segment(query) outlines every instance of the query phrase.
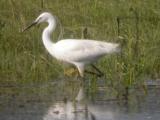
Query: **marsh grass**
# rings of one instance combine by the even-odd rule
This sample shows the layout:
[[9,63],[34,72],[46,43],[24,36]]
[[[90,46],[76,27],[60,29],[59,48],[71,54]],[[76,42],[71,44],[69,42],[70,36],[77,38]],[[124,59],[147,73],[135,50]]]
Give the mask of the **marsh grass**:
[[[39,27],[33,28],[25,33],[21,33],[21,30],[43,11],[49,11],[57,16],[63,25],[64,33],[63,38],[82,38],[82,29],[87,27],[87,38],[92,39],[105,40],[109,42],[119,42],[122,46],[122,52],[117,55],[110,55],[101,60],[98,65],[104,72],[106,77],[104,78],[106,85],[110,85],[116,89],[120,88],[124,88],[123,86],[129,87],[136,84],[141,85],[144,79],[149,78],[159,78],[160,76],[160,37],[159,6],[159,0],[147,1],[142,0],[138,1],[116,0],[77,0],[70,0],[66,1],[62,0],[43,0],[39,1],[27,0],[28,1],[20,0],[1,0],[0,5],[0,71],[0,82],[4,84],[26,84],[43,82],[56,79],[64,73],[60,72],[63,71],[61,64],[54,59],[46,52],[41,40],[41,33],[43,28],[46,24]],[[56,41],[59,33],[59,27],[53,37]],[[117,25],[117,17],[120,17],[119,29],[119,31]],[[95,90],[95,81],[93,81],[91,89]],[[117,39],[118,35],[123,36],[124,40]],[[125,18],[129,16],[129,19]],[[135,10],[137,14],[134,13]]]

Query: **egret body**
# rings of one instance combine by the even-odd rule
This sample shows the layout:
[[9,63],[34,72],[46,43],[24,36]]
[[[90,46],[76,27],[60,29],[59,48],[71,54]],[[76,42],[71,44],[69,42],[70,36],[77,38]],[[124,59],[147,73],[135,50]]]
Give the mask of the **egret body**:
[[58,60],[62,61],[66,63],[74,65],[78,70],[81,77],[85,76],[84,75],[85,65],[90,64],[91,64],[100,58],[106,55],[106,54],[110,54],[115,52],[119,52],[119,44],[92,40],[82,39],[65,39],[55,42],[57,43],[52,42],[51,37],[52,32],[55,30],[56,26],[56,19],[51,13],[45,12],[41,14],[40,14],[34,22],[29,26],[25,29],[23,31],[27,30],[29,28],[34,25],[39,24],[43,22],[47,22],[48,24],[48,25],[43,31],[42,37],[43,43],[48,52],[54,57]]

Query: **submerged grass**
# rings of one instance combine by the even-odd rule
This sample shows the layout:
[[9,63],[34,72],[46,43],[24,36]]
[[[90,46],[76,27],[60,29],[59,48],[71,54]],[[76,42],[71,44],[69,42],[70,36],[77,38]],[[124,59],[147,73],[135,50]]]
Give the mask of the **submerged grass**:
[[[43,11],[49,11],[56,15],[62,23],[64,28],[64,33],[63,38],[82,38],[82,29],[87,27],[88,31],[87,38],[91,39],[106,40],[106,41],[119,42],[122,46],[122,52],[118,55],[111,55],[101,60],[98,66],[106,73],[106,81],[109,81],[113,87],[122,85],[127,87],[136,84],[141,84],[143,79],[150,77],[151,78],[160,78],[160,21],[159,23],[160,16],[160,1],[158,0],[147,1],[143,0],[138,1],[116,0],[67,0],[68,1],[60,0],[41,0],[37,1],[29,0],[26,1],[22,0],[1,0],[0,3],[0,65],[0,82],[4,84],[17,84],[38,82],[42,82],[55,79],[61,76],[62,66],[46,52],[41,41],[41,34],[43,26],[39,28],[35,28],[25,33],[21,33],[22,28],[28,24]],[[56,41],[59,31],[59,27],[53,37]],[[117,17],[120,17],[119,31],[117,25]],[[123,36],[123,40],[116,39],[118,35]]]

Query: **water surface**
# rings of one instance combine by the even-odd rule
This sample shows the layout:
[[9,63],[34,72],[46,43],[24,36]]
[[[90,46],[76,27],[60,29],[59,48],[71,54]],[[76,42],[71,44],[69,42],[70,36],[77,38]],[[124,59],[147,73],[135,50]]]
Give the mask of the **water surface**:
[[72,82],[67,84],[60,80],[57,84],[52,82],[45,84],[36,85],[20,86],[0,86],[1,91],[0,96],[0,120],[159,120],[160,116],[160,88],[152,84],[152,87],[148,87],[148,91],[146,95],[142,90],[138,89],[133,91],[129,97],[129,101],[122,100],[110,99],[106,99],[106,90],[102,89],[98,89],[94,98],[94,100],[90,99],[89,95],[86,95],[86,89],[81,86],[77,87],[78,85]]

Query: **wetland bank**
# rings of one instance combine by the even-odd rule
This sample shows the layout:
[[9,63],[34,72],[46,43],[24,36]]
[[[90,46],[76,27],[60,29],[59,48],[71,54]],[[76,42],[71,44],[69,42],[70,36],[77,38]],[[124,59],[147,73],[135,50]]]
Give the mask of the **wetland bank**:
[[[105,74],[103,78],[97,78],[93,76],[86,75],[86,84],[84,89],[89,106],[91,103],[99,99],[99,104],[106,105],[106,109],[110,107],[111,111],[105,113],[111,117],[107,119],[115,120],[119,118],[113,117],[113,108],[121,109],[125,113],[117,112],[116,116],[120,115],[123,119],[137,119],[136,117],[142,116],[151,119],[158,117],[159,107],[159,101],[155,97],[156,102],[151,98],[152,94],[158,97],[158,90],[155,89],[147,92],[148,85],[144,84],[145,80],[160,78],[160,21],[159,0],[148,1],[142,0],[138,1],[116,0],[83,0],[85,1],[77,0],[78,1],[71,0],[67,1],[61,0],[43,0],[35,1],[29,0],[25,1],[21,0],[0,0],[0,6],[0,72],[0,112],[2,120],[19,119],[43,119],[50,107],[58,101],[62,101],[66,96],[70,98],[69,101],[74,101],[79,87],[79,81],[74,80],[74,76],[70,77],[64,76],[63,71],[64,69],[62,65],[49,55],[45,50],[41,40],[41,34],[42,30],[46,24],[40,26],[31,30],[26,33],[21,33],[21,30],[26,26],[38,15],[44,11],[49,11],[58,17],[62,24],[63,28],[63,38],[86,38],[106,41],[111,42],[119,42],[122,46],[122,50],[121,54],[107,56],[99,61],[97,65]],[[115,101],[123,101],[127,89],[129,95],[128,100],[130,109],[120,104],[117,108]],[[154,105],[147,102],[144,104],[137,104],[144,102],[137,102],[141,96],[146,96],[144,101],[150,100],[157,105]],[[56,41],[60,32],[60,28],[58,25],[53,37]],[[83,35],[84,28],[87,28],[87,34]],[[149,114],[153,112],[156,115],[152,118]],[[99,115],[107,117],[102,112],[97,114]],[[98,107],[96,103],[90,108]],[[116,39],[121,36],[125,39]],[[146,111],[140,108],[144,108],[147,107]],[[97,119],[106,119],[97,117]],[[134,114],[136,113],[144,113],[142,114]],[[148,109],[153,106],[153,109]],[[41,109],[43,111],[37,111]],[[108,103],[107,101],[112,101]],[[129,110],[129,112],[124,111]]]

